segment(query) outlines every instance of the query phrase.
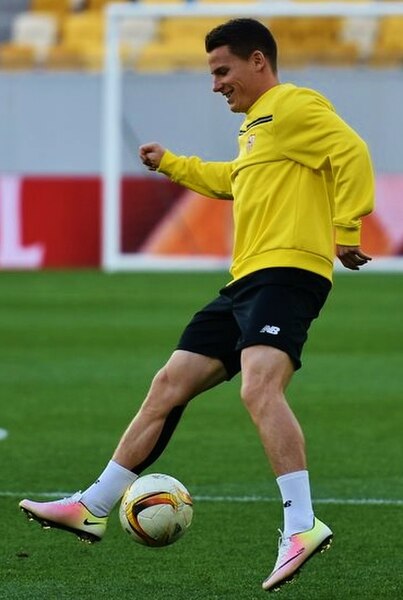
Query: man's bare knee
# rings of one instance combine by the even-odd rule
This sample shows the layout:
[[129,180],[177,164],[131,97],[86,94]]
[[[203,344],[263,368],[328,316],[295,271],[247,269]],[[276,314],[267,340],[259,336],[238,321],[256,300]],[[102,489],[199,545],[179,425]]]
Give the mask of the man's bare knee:
[[147,415],[150,419],[165,417],[171,411],[173,407],[186,404],[189,398],[182,388],[182,386],[173,379],[169,377],[165,366],[157,372],[152,381],[149,391],[140,408],[140,412],[143,416]]
[[226,372],[221,362],[215,359],[183,351],[176,351],[169,360],[155,375],[146,398],[142,406],[142,410],[159,412],[162,408],[163,413],[168,413],[174,406],[185,405],[191,398],[221,382],[226,378]]
[[246,407],[254,420],[257,420],[262,413],[266,413],[279,402],[286,402],[284,394],[285,390],[293,372],[292,364],[289,358],[285,353],[274,348],[263,346],[256,346],[245,349],[242,354],[242,378],[241,397]]

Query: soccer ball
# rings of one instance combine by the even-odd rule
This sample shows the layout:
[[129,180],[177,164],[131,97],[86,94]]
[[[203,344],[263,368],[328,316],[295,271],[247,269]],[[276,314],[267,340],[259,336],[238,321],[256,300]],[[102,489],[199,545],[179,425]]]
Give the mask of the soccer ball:
[[158,547],[172,544],[184,534],[191,524],[193,512],[191,496],[183,484],[173,477],[163,474],[150,474],[138,478],[126,491],[121,502],[119,514],[122,527],[137,543],[148,546]]

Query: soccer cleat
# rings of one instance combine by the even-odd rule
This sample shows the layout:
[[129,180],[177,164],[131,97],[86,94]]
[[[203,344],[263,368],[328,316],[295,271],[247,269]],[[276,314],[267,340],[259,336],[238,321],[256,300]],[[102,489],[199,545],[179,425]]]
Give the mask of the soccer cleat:
[[35,520],[39,522],[43,528],[56,528],[68,531],[77,535],[81,541],[85,541],[89,543],[100,541],[105,533],[108,517],[97,517],[90,512],[81,501],[81,493],[77,492],[73,496],[59,500],[50,502],[37,502],[26,499],[22,500],[19,504],[20,508],[27,516],[29,520]]
[[329,548],[332,540],[333,534],[329,527],[315,517],[313,529],[298,533],[286,538],[281,534],[279,541],[279,549],[277,561],[272,572],[264,581],[262,585],[263,589],[267,591],[277,591],[284,584],[291,581],[297,574],[300,569],[315,553],[324,551]]

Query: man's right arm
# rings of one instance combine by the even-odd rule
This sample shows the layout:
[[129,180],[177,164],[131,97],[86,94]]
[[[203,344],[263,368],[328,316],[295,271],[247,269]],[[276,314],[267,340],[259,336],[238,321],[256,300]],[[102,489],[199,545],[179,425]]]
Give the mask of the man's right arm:
[[232,199],[231,178],[232,166],[230,162],[205,162],[197,157],[192,157],[178,156],[167,150],[157,143],[153,142],[141,146],[139,150],[139,156],[143,163],[149,170],[158,171],[168,176],[171,180],[199,193],[213,198],[226,199]]

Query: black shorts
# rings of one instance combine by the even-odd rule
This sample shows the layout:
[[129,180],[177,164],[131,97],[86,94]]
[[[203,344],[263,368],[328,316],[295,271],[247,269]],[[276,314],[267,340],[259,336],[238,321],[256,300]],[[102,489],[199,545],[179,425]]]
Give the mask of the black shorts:
[[311,321],[318,316],[331,288],[330,280],[304,269],[276,267],[260,270],[248,275],[221,289],[217,298],[195,314],[181,336],[177,348],[220,359],[226,368],[229,380],[240,371],[240,355],[243,348],[260,344],[275,347],[287,353],[291,359],[296,370],[301,367],[301,355]]

